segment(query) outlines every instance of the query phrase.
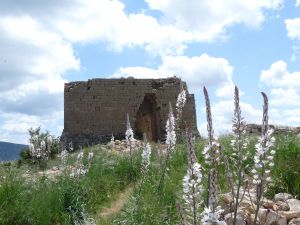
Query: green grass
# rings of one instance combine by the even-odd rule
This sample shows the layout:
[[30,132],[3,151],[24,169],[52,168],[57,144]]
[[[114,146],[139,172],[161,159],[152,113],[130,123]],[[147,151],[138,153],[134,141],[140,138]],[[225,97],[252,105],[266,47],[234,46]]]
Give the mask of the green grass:
[[[133,158],[134,165],[135,189],[125,205],[124,210],[104,220],[99,217],[101,210],[109,206],[129,185],[133,186],[130,159],[128,155],[120,155],[110,151],[101,150],[99,146],[95,148],[96,155],[91,168],[87,174],[79,179],[70,178],[69,174],[65,174],[53,181],[43,177],[37,177],[38,180],[23,178],[24,171],[29,170],[35,175],[39,169],[38,165],[21,164],[18,169],[16,162],[9,166],[0,165],[0,225],[19,225],[46,225],[53,224],[68,225],[81,218],[83,211],[87,212],[89,216],[97,218],[97,224],[118,224],[122,221],[126,220],[128,224],[178,224],[178,217],[175,205],[182,200],[182,180],[187,171],[187,144],[178,144],[169,163],[169,170],[166,177],[162,194],[156,191],[161,174],[163,160],[160,161],[156,150],[157,146],[153,146],[152,150],[150,169],[142,189],[138,207],[135,205],[141,179],[140,169],[141,159],[140,152],[136,153]],[[300,198],[300,145],[298,137],[281,135],[276,137],[276,147],[277,151],[274,159],[275,165],[272,176],[275,185],[269,189],[268,195],[271,199],[276,192],[287,192]],[[219,165],[218,170],[218,191],[223,193],[229,191],[225,176],[224,165]],[[206,144],[206,140],[198,139],[195,145],[196,154],[199,162],[204,165],[202,150]],[[220,138],[225,155],[230,152],[230,136],[225,136]],[[250,136],[249,152],[254,155],[255,136]],[[59,165],[59,160],[53,160],[48,163],[48,167]],[[207,181],[207,174],[205,171],[203,180],[204,188]],[[68,162],[72,165],[75,161],[74,155]],[[206,192],[202,198],[205,199]]]
[[300,142],[299,137],[292,135],[282,135],[276,137],[276,154],[274,160],[275,166],[273,172],[273,177],[272,175],[274,185],[270,188],[269,192],[269,196],[272,196],[277,193],[282,192],[286,192],[291,194],[299,199],[300,199]]
[[[27,166],[18,168],[13,165],[9,167],[2,167],[1,173],[0,190],[0,224],[6,225],[8,224],[12,225],[16,224],[24,225],[28,224],[32,225],[39,224],[73,224],[74,220],[81,217],[81,212],[86,209],[91,215],[95,213],[110,202],[114,200],[115,195],[124,189],[131,182],[129,174],[131,168],[128,156],[124,157],[102,151],[98,151],[93,164],[87,175],[79,179],[70,178],[68,174],[63,175],[54,181],[50,180],[45,177],[41,177],[34,181],[22,178],[22,172]],[[134,157],[134,162],[136,167],[140,164],[139,157]],[[37,169],[34,164],[33,170]],[[135,177],[138,177],[138,172]]]

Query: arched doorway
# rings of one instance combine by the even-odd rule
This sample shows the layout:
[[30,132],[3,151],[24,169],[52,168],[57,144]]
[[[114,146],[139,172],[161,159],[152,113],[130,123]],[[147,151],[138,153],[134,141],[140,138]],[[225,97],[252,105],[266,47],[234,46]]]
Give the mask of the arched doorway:
[[143,133],[146,133],[148,140],[157,141],[159,138],[159,121],[157,108],[157,104],[155,98],[155,94],[152,94],[148,93],[150,94],[145,94],[144,99],[141,105],[140,106],[136,116],[136,132],[138,136],[142,137]]

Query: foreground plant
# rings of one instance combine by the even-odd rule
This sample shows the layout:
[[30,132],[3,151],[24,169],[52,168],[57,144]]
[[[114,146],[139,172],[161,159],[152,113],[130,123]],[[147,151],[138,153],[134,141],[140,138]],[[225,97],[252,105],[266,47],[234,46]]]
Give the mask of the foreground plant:
[[159,193],[161,193],[163,189],[164,181],[166,173],[168,169],[168,166],[171,155],[174,150],[174,149],[176,142],[175,122],[175,121],[171,104],[169,101],[169,112],[166,124],[166,141],[167,149],[165,162],[163,166],[162,172],[158,187],[157,189]]
[[131,178],[134,183],[135,179],[134,175],[133,158],[133,153],[135,145],[135,143],[134,134],[130,124],[130,120],[128,112],[126,116],[127,122],[126,126],[127,128],[125,134],[126,141],[127,145],[128,148],[129,146],[130,154],[131,172]]
[[217,169],[216,171],[217,162],[220,160],[221,148],[220,144],[219,144],[214,136],[213,126],[212,122],[211,109],[209,96],[206,88],[204,86],[203,90],[205,98],[206,106],[207,127],[208,135],[208,144],[204,149],[203,153],[207,164],[209,165],[208,182],[208,198],[206,202],[206,208],[210,210],[212,214],[216,214],[217,189]]
[[270,128],[268,122],[268,99],[266,94],[262,92],[262,95],[264,100],[263,111],[262,130],[262,134],[257,143],[255,147],[254,165],[254,169],[252,170],[253,176],[253,184],[255,188],[256,192],[256,198],[254,202],[256,206],[255,215],[253,224],[256,225],[258,214],[259,209],[263,202],[264,195],[267,191],[269,185],[271,181],[271,175],[270,177],[271,170],[274,165],[273,160],[275,152],[273,148],[276,139],[272,135],[274,130]]
[[[226,169],[226,173],[231,189],[232,198],[234,203],[233,210],[234,208],[233,224],[236,225],[237,216],[237,212],[239,204],[242,201],[243,197],[240,192],[242,187],[248,183],[244,182],[244,178],[245,170],[248,166],[245,162],[249,158],[249,154],[247,149],[249,141],[246,136],[246,123],[242,115],[240,105],[239,90],[235,85],[234,98],[234,113],[232,121],[233,122],[232,129],[233,138],[231,141],[232,153],[230,157],[232,164],[233,169],[231,170],[229,166],[228,158],[225,158]],[[246,187],[243,188],[246,190]]]
[[186,221],[190,224],[197,225],[200,220],[201,215],[200,214],[200,208],[202,201],[201,196],[203,191],[201,182],[202,182],[202,170],[201,166],[197,161],[193,144],[192,132],[189,128],[188,135],[188,169],[187,173],[184,177],[183,182],[183,193],[185,217]]
[[185,105],[187,100],[186,95],[186,91],[183,86],[183,82],[180,82],[180,93],[178,95],[176,103],[176,129],[177,135],[179,135],[180,127],[182,120],[182,115],[183,109]]
[[113,134],[112,132],[111,141],[110,139],[111,147],[113,150],[115,147],[115,139]]
[[[177,203],[177,210],[179,214],[180,222],[181,225],[188,224],[195,225],[199,224],[208,225],[218,225],[225,224],[225,222],[220,220],[221,214],[223,211],[220,207],[216,206],[216,190],[215,192],[216,186],[212,187],[215,189],[209,189],[209,191],[214,191],[211,193],[209,193],[210,197],[210,204],[215,207],[213,209],[209,206],[204,207],[204,211],[201,211],[203,202],[202,198],[203,192],[202,181],[202,177],[203,170],[201,166],[198,162],[196,156],[193,143],[192,132],[190,128],[187,133],[188,139],[188,169],[187,173],[184,177],[183,182],[183,194],[184,206],[182,209],[179,203]],[[210,175],[214,176],[213,174]]]
[[151,147],[148,141],[147,140],[145,133],[144,136],[144,144],[142,154],[142,162],[141,171],[144,178],[147,174],[149,170],[150,161],[151,153]]

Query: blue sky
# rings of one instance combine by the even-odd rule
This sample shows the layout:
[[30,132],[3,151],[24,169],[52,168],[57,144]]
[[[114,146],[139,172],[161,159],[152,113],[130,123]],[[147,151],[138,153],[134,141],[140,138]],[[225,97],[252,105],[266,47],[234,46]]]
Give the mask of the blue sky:
[[201,88],[206,85],[211,95],[213,119],[216,133],[220,134],[230,132],[233,103],[233,86],[237,84],[242,93],[241,99],[244,116],[249,123],[259,123],[261,119],[261,90],[268,94],[270,102],[270,122],[279,125],[300,126],[300,0],[232,0],[228,1],[210,0],[163,0],[78,0],[71,1],[63,0],[44,1],[27,0],[0,0],[0,140],[21,143],[27,143],[27,130],[31,127],[40,126],[56,135],[60,135],[63,128],[63,86],[64,82],[102,77],[107,78],[133,76],[139,78],[157,78],[177,75],[187,82],[190,92],[195,93],[198,125],[201,134],[205,134],[204,100]]

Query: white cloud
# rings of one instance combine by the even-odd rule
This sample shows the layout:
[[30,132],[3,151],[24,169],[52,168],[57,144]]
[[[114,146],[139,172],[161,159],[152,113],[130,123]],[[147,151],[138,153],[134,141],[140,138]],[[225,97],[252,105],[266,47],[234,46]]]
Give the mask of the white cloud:
[[288,33],[287,34],[288,37],[292,39],[300,39],[300,18],[296,18],[292,19],[286,19],[285,22],[286,28]]
[[201,54],[203,55],[191,57],[183,56],[169,56],[162,58],[162,64],[156,69],[147,68],[143,67],[131,67],[121,68],[111,77],[129,77],[131,76],[137,78],[158,78],[174,76],[174,75],[180,77],[187,82],[192,92],[197,92],[204,86],[213,86],[218,87],[217,92],[217,96],[222,97],[232,96],[233,90],[234,84],[233,86],[232,76],[233,68],[227,60],[223,58],[218,58],[212,57],[206,54]]
[[266,85],[271,87],[271,92],[272,98],[271,103],[278,106],[282,105],[291,106],[299,106],[300,96],[300,71],[292,72],[287,71],[287,65],[284,61],[280,60],[280,61],[275,62],[271,65],[269,69],[262,71],[260,77],[261,82]]
[[[234,108],[234,104],[233,100],[229,101],[231,100],[221,101],[223,100],[211,105],[212,118],[215,134],[218,135],[229,133],[231,132],[232,128],[232,119]],[[242,112],[242,115],[245,119],[247,123],[254,123],[259,124],[261,120],[262,113],[260,109],[255,109],[252,105],[242,102],[240,104]],[[198,127],[202,135],[207,136],[206,123],[206,121],[200,122],[199,120],[199,124]],[[202,115],[206,113],[204,107],[201,111]]]
[[[138,13],[133,13],[129,14],[125,12],[125,5],[121,2],[117,0],[76,0],[71,2],[66,0],[43,3],[30,0],[22,1],[15,0],[0,3],[0,9],[2,6],[2,14],[13,16],[27,15],[37,20],[49,31],[54,32],[70,42],[74,43],[105,42],[110,49],[121,51],[124,47],[141,46],[152,54],[171,55],[177,54],[182,54],[187,44],[194,42],[211,41],[223,37],[226,33],[226,29],[230,26],[236,24],[244,24],[251,27],[259,27],[265,19],[264,11],[267,9],[279,9],[284,0],[266,0],[217,2],[208,0],[203,1],[191,0],[187,5],[185,0],[172,0],[172,5],[170,0],[150,0],[146,1],[151,9],[143,9]],[[145,13],[153,10],[159,10],[162,14],[162,18],[158,19]]]
[[[280,8],[281,0],[265,0],[250,2],[232,1],[226,4],[209,1],[205,1],[200,5],[198,1],[193,0],[188,4],[182,0],[172,1],[172,5],[167,1],[147,1],[151,9],[144,9],[137,13],[126,13],[124,4],[117,0],[77,0],[73,1],[63,0],[44,1],[26,0],[14,0],[10,1],[0,1],[0,113],[4,115],[11,114],[15,117],[26,120],[27,117],[44,124],[60,124],[63,117],[62,112],[64,74],[70,70],[80,70],[80,62],[74,51],[74,44],[105,43],[109,50],[121,51],[125,48],[140,46],[153,55],[162,55],[162,65],[154,70],[139,67],[121,68],[117,73],[142,73],[148,76],[152,73],[156,73],[154,77],[159,77],[163,74],[172,75],[181,75],[190,85],[195,90],[204,84],[218,87],[217,95],[226,96],[233,87],[232,76],[232,67],[226,59],[212,57],[204,54],[200,56],[190,57],[181,56],[189,43],[215,40],[225,35],[228,27],[235,24],[244,24],[251,27],[259,27],[265,18],[264,10]],[[22,135],[14,131],[15,125],[7,122],[15,120],[2,115],[4,127],[5,137],[15,137],[19,140],[24,139],[25,124],[16,119],[21,126]],[[152,10],[159,10],[162,15],[160,19],[149,15]]]
[[28,115],[23,113],[0,113],[0,120],[4,120],[0,128],[0,140],[3,141],[18,143],[24,144],[28,144],[28,129],[32,127],[37,128],[35,127],[41,126],[42,130],[52,130],[51,134],[60,135],[61,127],[57,127],[57,124],[62,123],[63,111],[57,111],[59,112],[54,112],[49,115],[41,116],[32,115]]
[[152,16],[146,15],[142,12],[138,13],[126,14],[124,10],[125,5],[119,1],[111,1],[103,0],[99,1],[87,0],[77,0],[66,14],[53,21],[53,25],[66,39],[77,42],[104,41],[108,43],[109,47],[116,50],[121,50],[125,47],[130,47],[135,45],[142,46],[152,54],[160,54],[165,55],[176,54],[182,54],[187,44],[193,42],[210,41],[223,37],[226,33],[226,28],[235,24],[244,24],[251,27],[259,27],[265,19],[264,9],[279,9],[283,0],[230,1],[225,3],[206,0],[206,1],[191,0],[188,4],[183,0],[173,0],[172,3],[168,0],[148,0],[147,2],[151,10],[158,10],[163,14],[162,19],[158,19]]
[[300,0],[296,0],[295,4],[295,8],[296,7],[300,6]]
[[283,2],[282,0],[264,0],[242,1],[238,1],[234,0],[230,1],[217,1],[205,0],[201,1],[197,0],[191,0],[187,3],[185,0],[146,0],[150,8],[163,12],[163,17],[162,21],[167,24],[175,24],[175,26],[183,30],[187,30],[192,32],[196,38],[204,37],[206,40],[210,40],[225,32],[226,28],[234,24],[244,24],[251,27],[259,27],[265,19],[264,10],[267,9],[278,9],[282,6]]
[[[4,17],[9,16],[20,18],[20,15],[15,16],[14,12],[17,11],[22,16],[28,16],[39,22],[42,28],[49,32],[52,32],[71,43],[79,43],[84,44],[94,42],[102,42],[106,43],[109,49],[116,51],[120,51],[125,47],[139,46],[143,47],[152,54],[182,54],[186,46],[185,43],[193,40],[192,36],[189,32],[179,29],[172,25],[163,25],[155,18],[141,13],[125,14],[125,5],[119,1],[102,0],[98,1],[90,0],[81,0],[71,1],[63,0],[59,2],[55,1],[48,3],[49,11],[42,3],[32,2],[26,4],[35,4],[31,10],[23,1],[18,1],[14,4],[8,3],[2,3],[2,7],[6,9],[10,7],[16,10],[4,10],[3,13]],[[43,14],[39,13],[38,8],[45,11]],[[22,33],[28,34],[26,31]]]
[[[42,24],[32,17],[22,15],[18,17],[8,16],[0,17],[0,96],[1,132],[1,139],[3,140],[24,143],[27,138],[27,128],[47,124],[51,124],[57,121],[62,122],[63,115],[56,113],[63,110],[63,89],[65,80],[62,75],[69,70],[79,70],[80,62],[76,58],[71,44],[65,40],[59,35],[46,29]],[[58,135],[60,131],[54,126],[50,130]],[[51,121],[45,123],[48,117]],[[52,117],[55,113],[58,117]]]

